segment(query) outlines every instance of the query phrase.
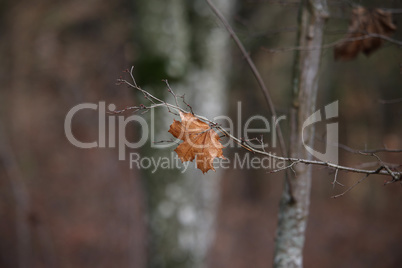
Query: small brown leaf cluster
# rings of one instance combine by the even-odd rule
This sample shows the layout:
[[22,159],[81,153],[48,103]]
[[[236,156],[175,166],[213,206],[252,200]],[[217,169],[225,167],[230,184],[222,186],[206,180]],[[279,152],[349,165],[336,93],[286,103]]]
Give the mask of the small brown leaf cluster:
[[[348,29],[348,33],[345,38],[345,42],[342,43],[335,46],[334,53],[335,60],[352,60],[361,52],[368,56],[376,50],[382,45],[383,41],[381,38],[373,37],[363,38],[365,35],[374,34],[389,36],[396,31],[397,28],[392,21],[392,13],[379,9],[368,9],[360,6],[353,9],[352,13],[351,22]],[[352,39],[358,39],[360,36],[363,39],[355,40]],[[347,41],[351,39],[354,41]]]
[[220,142],[220,137],[208,124],[200,120],[190,113],[184,113],[180,112],[181,122],[175,120],[170,127],[169,132],[175,137],[184,141],[175,150],[182,162],[193,161],[197,156],[197,168],[201,170],[204,173],[210,170],[215,170],[213,166],[213,160],[216,158],[224,158],[222,151],[223,146]]

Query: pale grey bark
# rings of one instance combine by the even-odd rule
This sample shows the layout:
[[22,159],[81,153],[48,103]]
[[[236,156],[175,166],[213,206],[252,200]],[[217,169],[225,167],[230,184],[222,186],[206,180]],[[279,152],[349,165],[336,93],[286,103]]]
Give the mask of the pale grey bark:
[[[302,142],[302,132],[304,131],[305,142],[308,146],[313,147],[314,135],[314,126],[310,126],[304,130],[302,129],[303,122],[315,111],[318,86],[317,86],[321,56],[321,49],[308,49],[310,47],[318,47],[322,45],[323,31],[326,19],[328,16],[325,0],[302,1],[300,13],[299,46],[307,48],[306,50],[300,51],[297,56],[294,76],[293,101],[293,105],[291,111],[291,127],[290,156],[295,158],[306,159],[311,159],[311,155],[305,149]],[[309,211],[310,195],[312,173],[311,166],[307,165],[296,165],[294,169],[296,174],[289,179],[290,185],[286,185],[281,199],[274,260],[274,267],[303,267],[303,250],[305,239],[305,233]]]
[[[225,29],[215,22],[216,18],[203,0],[192,1],[178,0],[165,2],[156,0],[143,0],[141,6],[141,38],[151,52],[166,59],[166,72],[179,80],[170,83],[171,88],[178,95],[185,94],[186,102],[190,104],[195,112],[212,120],[217,116],[224,115],[226,111],[227,87],[227,77],[230,70],[230,63],[229,50],[230,38]],[[164,187],[166,195],[162,198],[153,216],[156,221],[173,224],[172,217],[176,218],[177,226],[171,226],[172,233],[176,233],[177,237],[170,236],[168,245],[157,245],[157,247],[177,247],[183,252],[191,255],[192,263],[187,264],[192,267],[202,267],[208,248],[212,241],[219,189],[219,179],[221,175],[218,168],[216,173],[211,171],[206,174],[195,168],[195,164],[191,163],[188,169],[183,173],[170,180],[161,181],[158,187]],[[172,115],[163,111],[154,118],[157,127],[155,140],[166,140],[169,135],[167,131],[173,120]],[[236,1],[230,0],[216,0],[216,4],[225,15],[231,19]],[[157,150],[155,158],[168,150]],[[166,90],[164,100],[172,97]],[[191,12],[191,23],[187,20],[189,16],[186,12]],[[173,153],[174,147],[170,147],[169,153]],[[162,78],[155,76],[155,81]],[[173,257],[166,254],[165,258]]]
[[[230,38],[225,29],[214,23],[212,24],[204,23],[212,19],[217,20],[204,1],[200,1],[197,10],[200,17],[200,27],[192,30],[197,31],[194,38],[203,44],[198,46],[198,54],[203,55],[198,65],[192,64],[185,85],[192,101],[193,109],[199,113],[210,119],[214,119],[214,117],[226,114],[227,98],[228,91],[227,86],[227,78],[230,71],[230,59],[229,50]],[[217,169],[216,173],[211,171],[204,175],[198,170],[192,170],[187,172],[186,180],[189,193],[193,194],[192,199],[192,203],[196,218],[189,230],[193,233],[192,238],[188,245],[192,248],[199,266],[203,266],[202,260],[204,260],[214,235],[214,226],[217,213],[217,204],[219,196],[219,190],[221,170]],[[227,16],[229,20],[231,19],[236,1],[230,0],[217,0],[216,3],[222,12]]]
[[[139,16],[139,26],[136,32],[142,45],[139,54],[145,61],[157,58],[158,62],[150,67],[145,64],[145,71],[152,75],[152,84],[140,84],[141,87],[152,92],[162,99],[169,99],[173,97],[165,90],[165,86],[161,80],[172,78],[179,79],[185,76],[190,59],[189,51],[190,39],[190,26],[187,21],[187,8],[185,0],[160,1],[156,0],[143,0],[136,2]],[[148,247],[149,267],[164,267],[174,265],[181,256],[191,254],[191,249],[181,246],[186,237],[182,234],[187,224],[193,221],[193,211],[184,205],[189,203],[186,191],[183,186],[185,182],[182,175],[171,170],[156,170],[154,174],[149,169],[145,176],[146,182],[155,181],[147,190],[148,204],[150,243]],[[151,137],[150,144],[155,141],[168,140],[170,137],[168,132],[169,126],[173,120],[172,115],[163,110],[153,110],[147,115],[152,117],[148,120],[153,124],[155,137]],[[171,159],[175,147],[164,148],[165,144],[159,144],[161,148],[151,151],[142,151],[144,157],[151,157],[157,160],[163,157]],[[179,95],[177,83],[169,82],[173,90]],[[134,69],[139,70],[138,62]],[[159,72],[163,68],[163,75]]]

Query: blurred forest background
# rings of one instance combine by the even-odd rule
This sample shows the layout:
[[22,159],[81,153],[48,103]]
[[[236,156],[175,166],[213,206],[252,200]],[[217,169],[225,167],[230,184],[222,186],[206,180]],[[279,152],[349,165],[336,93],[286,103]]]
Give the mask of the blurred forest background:
[[[121,72],[134,64],[138,84],[161,98],[170,98],[161,79],[168,79],[173,89],[184,94],[195,111],[211,119],[219,115],[237,116],[240,101],[243,121],[256,114],[270,118],[260,90],[241,54],[203,0],[130,0],[100,1],[2,0],[0,7],[0,267],[270,267],[273,257],[279,198],[282,190],[284,173],[269,174],[266,170],[219,169],[204,175],[192,167],[182,174],[180,169],[158,170],[130,169],[128,160],[119,162],[116,148],[78,149],[68,142],[64,132],[64,118],[73,106],[84,102],[114,104],[119,108],[144,103],[143,96],[132,89],[115,85],[116,79],[125,74]],[[402,227],[402,189],[398,183],[383,187],[384,177],[372,176],[341,198],[331,199],[333,195],[341,192],[363,176],[340,172],[337,180],[346,186],[331,185],[334,175],[327,169],[315,167],[305,250],[305,267],[402,267]],[[402,52],[396,44],[386,43],[370,57],[362,55],[350,62],[334,62],[332,48],[325,48],[321,70],[318,108],[338,99],[340,108],[339,126],[341,143],[355,149],[402,148],[401,102],[381,102],[402,98]],[[259,69],[273,96],[279,115],[287,115],[290,103],[294,50],[272,52],[268,49],[292,48],[296,42],[298,1],[230,0],[214,0],[228,18]],[[376,8],[402,10],[402,1],[340,1],[328,1],[331,14],[326,27],[324,44],[341,39],[346,33],[353,4]],[[80,141],[93,141],[98,138],[98,111],[89,110],[78,113],[73,119],[73,133]],[[340,164],[375,168],[377,159],[340,150]],[[173,117],[161,110],[156,115],[157,140],[171,139],[168,128]],[[142,149],[127,151],[139,153],[143,156],[171,156],[174,148],[159,149],[151,148],[152,139]],[[401,165],[401,153],[379,153],[385,162]],[[392,38],[402,41],[402,14],[396,12],[393,17],[398,28]],[[126,136],[135,141],[142,131],[133,125],[128,125]],[[236,153],[248,153],[236,148],[224,149],[225,157],[230,158]],[[324,127],[318,127],[319,134],[325,138]]]

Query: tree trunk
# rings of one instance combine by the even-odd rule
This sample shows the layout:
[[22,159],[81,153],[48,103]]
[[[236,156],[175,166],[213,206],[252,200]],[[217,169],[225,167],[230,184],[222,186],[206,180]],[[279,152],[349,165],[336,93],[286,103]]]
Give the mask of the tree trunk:
[[[135,70],[145,70],[146,74],[138,75],[138,79],[142,79],[145,75],[151,78],[149,82],[156,81],[155,87],[163,90],[159,95],[165,94],[165,98],[170,100],[171,96],[159,79],[168,79],[174,92],[179,95],[185,94],[186,100],[195,112],[211,119],[226,113],[227,79],[230,69],[229,49],[230,38],[221,26],[209,22],[216,20],[207,5],[202,2],[179,0],[162,2],[158,0],[141,0],[138,5],[141,26],[138,30],[142,45],[141,50],[144,66],[136,62]],[[151,221],[160,222],[169,227],[169,231],[163,231],[160,225],[151,226],[152,238],[149,257],[151,266],[194,267],[201,267],[213,238],[220,179],[222,172],[209,172],[206,176],[191,166],[182,172],[161,169],[147,176],[147,182],[155,180],[148,189]],[[156,134],[155,141],[166,139],[170,135],[166,132],[174,118],[163,110],[156,112]],[[230,0],[215,0],[216,4],[225,15],[231,19],[236,1]],[[166,157],[172,157],[174,147],[167,149],[143,153],[149,156],[153,152],[155,159],[160,159],[162,153],[167,153]],[[167,217],[166,203],[175,205],[171,217]],[[153,70],[149,68],[155,58],[159,59]],[[136,80],[143,88],[147,88],[149,84]],[[160,74],[155,72],[159,69],[164,69]],[[159,27],[148,27],[156,24]],[[157,63],[163,67],[157,68]]]
[[[303,129],[303,122],[315,111],[317,92],[318,76],[321,54],[321,50],[315,48],[321,46],[323,37],[323,31],[326,19],[328,16],[325,0],[311,0],[309,1],[302,1],[300,9],[299,20],[299,36],[298,40],[299,46],[305,48],[296,54],[293,91],[293,100],[291,112],[291,121],[290,156],[297,158],[310,159],[311,156],[304,147],[302,139]],[[280,204],[279,218],[276,241],[276,247],[274,261],[274,267],[303,267],[303,251],[307,221],[309,210],[310,194],[312,173],[311,166],[303,165],[298,165],[294,167],[295,173],[289,172],[291,177],[283,192]],[[304,130],[305,144],[313,148],[314,136],[314,127],[311,126]]]

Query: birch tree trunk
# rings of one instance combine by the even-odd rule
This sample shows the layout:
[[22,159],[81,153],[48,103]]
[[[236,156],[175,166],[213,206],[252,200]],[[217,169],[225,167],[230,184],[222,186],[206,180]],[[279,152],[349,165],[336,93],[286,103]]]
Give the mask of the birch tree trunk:
[[[314,126],[310,126],[304,130],[302,128],[303,123],[315,110],[317,93],[318,77],[321,54],[321,49],[313,49],[322,45],[323,33],[325,23],[328,13],[325,0],[307,0],[301,2],[299,18],[299,27],[298,46],[306,48],[296,53],[293,92],[293,101],[291,111],[291,121],[290,156],[296,158],[311,159],[311,155],[305,150],[302,139],[303,130],[306,145],[313,147],[314,137]],[[296,175],[289,171],[291,177],[283,192],[280,204],[279,219],[277,231],[275,255],[274,258],[274,267],[303,267],[303,250],[305,239],[305,233],[309,211],[310,194],[312,174],[311,166],[305,165],[297,165],[294,169]]]

